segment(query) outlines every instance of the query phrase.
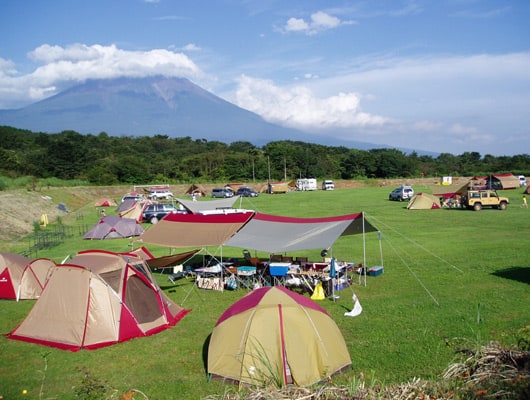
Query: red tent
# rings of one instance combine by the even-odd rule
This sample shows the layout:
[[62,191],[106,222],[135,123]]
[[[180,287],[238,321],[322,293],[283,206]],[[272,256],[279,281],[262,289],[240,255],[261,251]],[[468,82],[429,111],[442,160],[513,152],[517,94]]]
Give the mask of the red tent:
[[54,266],[42,294],[22,323],[9,334],[9,338],[74,351],[81,349],[95,349],[138,337],[149,336],[175,325],[189,312],[172,302],[160,289],[144,260],[134,253],[116,253],[99,250],[89,250],[78,253],[68,264]]

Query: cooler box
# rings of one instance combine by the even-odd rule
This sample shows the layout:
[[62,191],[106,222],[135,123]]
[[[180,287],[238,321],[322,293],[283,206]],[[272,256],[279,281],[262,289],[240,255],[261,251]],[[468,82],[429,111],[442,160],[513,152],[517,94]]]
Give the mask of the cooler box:
[[256,274],[256,267],[247,266],[237,267],[237,275],[240,276],[251,276]]
[[284,263],[278,262],[276,263],[272,263],[269,265],[270,275],[273,276],[286,276],[291,264],[289,263]]
[[384,270],[383,266],[377,266],[370,268],[368,271],[368,275],[371,276],[378,276],[382,274]]

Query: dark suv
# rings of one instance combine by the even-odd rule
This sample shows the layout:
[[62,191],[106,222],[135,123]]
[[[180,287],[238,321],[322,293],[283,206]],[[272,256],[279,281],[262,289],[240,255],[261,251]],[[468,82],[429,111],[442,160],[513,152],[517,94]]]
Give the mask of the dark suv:
[[258,192],[257,192],[251,188],[246,186],[242,186],[240,187],[239,187],[236,193],[236,195],[244,197],[256,197],[259,195]]
[[143,210],[142,215],[143,220],[155,224],[160,220],[167,215],[171,213],[175,213],[184,212],[172,204],[158,203],[160,204],[150,204]]

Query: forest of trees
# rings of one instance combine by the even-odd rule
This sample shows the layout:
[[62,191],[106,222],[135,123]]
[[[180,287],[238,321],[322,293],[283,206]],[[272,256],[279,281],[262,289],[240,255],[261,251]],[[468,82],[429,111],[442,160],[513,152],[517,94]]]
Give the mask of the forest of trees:
[[81,179],[96,185],[166,183],[194,183],[223,181],[260,182],[290,180],[296,178],[359,179],[372,178],[406,178],[423,176],[468,176],[510,172],[516,174],[530,175],[530,156],[526,154],[498,157],[471,152],[455,155],[443,153],[435,157],[386,148],[365,150],[320,145],[296,141],[273,141],[260,148],[246,141],[229,143],[184,137],[172,138],[162,135],[135,137],[126,136],[114,137],[103,132],[96,135],[84,135],[71,130],[54,134],[38,133],[0,125],[0,175],[12,178],[31,176],[38,178]]

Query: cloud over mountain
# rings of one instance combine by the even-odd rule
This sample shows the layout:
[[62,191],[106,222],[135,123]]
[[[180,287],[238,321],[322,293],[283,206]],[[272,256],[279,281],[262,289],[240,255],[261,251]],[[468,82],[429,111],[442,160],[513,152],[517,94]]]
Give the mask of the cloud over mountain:
[[124,78],[91,80],[63,91],[51,97],[17,110],[0,110],[0,124],[40,132],[56,133],[66,130],[72,130],[86,134],[98,134],[102,132],[112,135],[145,136],[160,134],[172,137],[189,137],[229,143],[236,141],[247,141],[259,146],[275,140],[295,140],[332,145],[342,145],[365,149],[379,146],[363,142],[341,141],[325,135],[309,134],[304,131],[274,124],[265,120],[257,114],[241,108],[214,95],[184,78],[170,78],[161,76],[142,78]]
[[[0,98],[9,99],[9,109],[14,102],[25,106],[29,102],[41,100],[57,93],[75,83],[81,83],[89,79],[137,78],[151,76],[182,77],[197,80],[206,76],[190,58],[183,53],[162,49],[156,49],[145,51],[130,51],[121,49],[114,45],[105,46],[96,44],[91,46],[77,43],[65,47],[45,44],[38,47],[28,54],[29,58],[40,65],[29,74],[20,75],[16,70],[13,63],[0,59],[0,77],[2,81],[0,88]],[[0,108],[8,108],[8,104],[0,101]]]

